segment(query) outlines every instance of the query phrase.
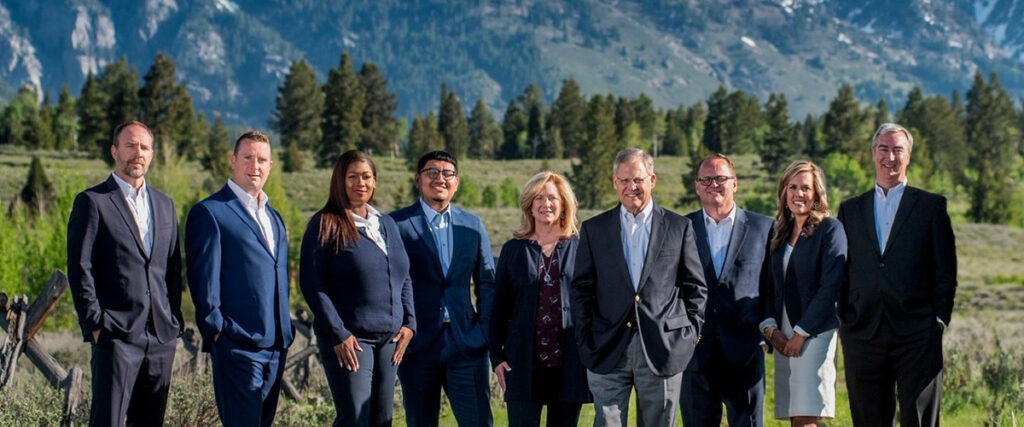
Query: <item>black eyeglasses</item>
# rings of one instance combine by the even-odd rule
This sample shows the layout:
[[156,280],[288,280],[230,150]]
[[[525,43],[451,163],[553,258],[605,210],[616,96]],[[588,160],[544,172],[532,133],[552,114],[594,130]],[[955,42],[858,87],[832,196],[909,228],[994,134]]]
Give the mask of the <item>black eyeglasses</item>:
[[705,186],[710,186],[712,182],[722,185],[729,180],[735,178],[731,176],[698,176],[695,181]]
[[436,179],[440,176],[442,176],[444,180],[450,180],[458,176],[456,170],[446,169],[443,170],[435,168],[425,168],[419,172],[424,175],[431,179]]

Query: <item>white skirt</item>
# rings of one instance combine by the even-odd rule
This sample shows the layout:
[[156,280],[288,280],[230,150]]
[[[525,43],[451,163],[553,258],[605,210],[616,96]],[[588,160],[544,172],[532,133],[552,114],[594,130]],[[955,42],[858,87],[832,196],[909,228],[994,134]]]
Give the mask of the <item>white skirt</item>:
[[[834,329],[805,340],[802,356],[792,358],[783,356],[775,351],[775,385],[774,389],[775,405],[775,418],[786,419],[797,416],[807,416],[833,418],[835,414],[835,396],[837,336]],[[783,308],[781,330],[787,338],[791,337],[794,333],[787,314]]]

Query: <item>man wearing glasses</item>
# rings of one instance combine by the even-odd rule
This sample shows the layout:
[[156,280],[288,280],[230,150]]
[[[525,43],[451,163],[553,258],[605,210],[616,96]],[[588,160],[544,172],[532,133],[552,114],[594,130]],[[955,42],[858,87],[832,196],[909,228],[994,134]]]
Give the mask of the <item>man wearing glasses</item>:
[[407,423],[410,427],[437,426],[439,422],[440,392],[444,388],[459,426],[490,426],[493,422],[490,407],[490,390],[486,335],[494,289],[494,264],[489,237],[480,217],[450,205],[459,185],[457,159],[445,151],[431,151],[419,159],[414,180],[421,197],[410,206],[390,213],[396,222],[411,263],[410,271],[418,329],[408,348],[398,372],[403,392]]
[[582,362],[588,369],[587,376],[595,403],[595,426],[623,426],[628,424],[630,395],[635,388],[637,401],[637,424],[647,426],[675,426],[683,371],[690,361],[702,327],[707,290],[691,221],[654,203],[651,196],[656,180],[652,156],[638,149],[627,149],[617,154],[614,164],[613,183],[620,201],[619,205],[583,223],[577,257],[575,273],[570,292],[572,313]]
[[763,426],[764,379],[765,375],[763,341],[758,329],[761,318],[759,303],[759,276],[773,225],[772,219],[764,215],[746,211],[736,206],[734,198],[738,185],[733,162],[724,154],[713,154],[704,158],[698,166],[694,188],[703,208],[687,215],[693,224],[705,280],[708,286],[708,296],[702,337],[683,376],[681,403],[682,419],[687,427],[721,425],[723,403],[726,409],[729,426]]

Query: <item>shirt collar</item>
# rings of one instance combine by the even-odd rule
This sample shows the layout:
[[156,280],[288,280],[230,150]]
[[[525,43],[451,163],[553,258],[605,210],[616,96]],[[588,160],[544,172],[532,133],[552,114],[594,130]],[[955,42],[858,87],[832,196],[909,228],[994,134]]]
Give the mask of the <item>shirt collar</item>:
[[135,198],[138,196],[144,197],[148,194],[145,180],[138,190],[137,190],[115,173],[111,174],[123,195],[128,198]]
[[445,210],[441,212],[435,210],[423,200],[422,196],[419,200],[420,205],[426,217],[428,224],[431,223],[436,216],[441,215],[448,214],[448,218],[450,221],[451,217],[452,205],[449,203]]
[[624,220],[629,221],[636,221],[642,223],[646,223],[650,219],[650,215],[653,210],[654,203],[652,198],[644,208],[635,216],[630,212],[620,203],[620,215]]
[[709,227],[715,227],[726,224],[734,224],[738,208],[734,205],[732,209],[728,215],[720,222],[716,222],[712,216],[708,212],[706,208],[702,208],[705,220],[705,225]]
[[371,205],[367,205],[367,217],[365,218],[357,214],[353,211],[353,215],[354,221],[356,226],[366,226],[370,224],[374,224],[378,223],[381,216],[380,212]]
[[877,197],[887,198],[896,197],[900,197],[906,188],[907,182],[906,180],[902,180],[896,185],[889,189],[888,192],[884,191],[882,187],[876,182],[875,193]]
[[226,182],[228,186],[236,196],[247,208],[258,209],[264,208],[268,202],[268,197],[266,193],[261,190],[259,199],[253,197],[249,194],[236,183],[230,179]]

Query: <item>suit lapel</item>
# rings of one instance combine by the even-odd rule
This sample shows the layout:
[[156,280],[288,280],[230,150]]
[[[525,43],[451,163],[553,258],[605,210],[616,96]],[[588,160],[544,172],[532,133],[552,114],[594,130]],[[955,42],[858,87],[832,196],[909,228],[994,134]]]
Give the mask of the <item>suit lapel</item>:
[[[458,255],[461,253],[468,253],[470,248],[474,247],[471,236],[465,227],[458,226],[461,222],[462,212],[453,207],[451,207],[451,215],[452,219],[449,225],[452,229],[452,246],[453,250],[448,271],[449,275],[455,268],[456,263],[464,258]],[[461,248],[465,251],[456,251],[455,248]]]
[[270,251],[269,245],[265,237],[255,219],[244,206],[242,201],[228,188],[225,189],[229,192],[231,198],[227,205],[243,220],[241,221],[247,225],[266,251],[272,258],[276,259],[275,254]]
[[664,210],[659,206],[654,206],[652,210],[651,227],[651,232],[648,249],[644,261],[637,289],[638,292],[643,286],[650,274],[650,269],[653,268],[653,260],[657,259],[664,242],[663,234],[664,224]]
[[133,237],[139,252],[144,258],[148,259],[135,218],[122,192],[112,176],[107,180],[108,187],[111,191],[109,193],[111,202],[119,213],[127,228]]
[[705,221],[705,213],[700,209],[692,222],[697,241],[698,254],[703,268],[705,278],[709,287],[717,283],[717,278],[714,272],[714,267],[710,249],[710,243]]
[[727,250],[726,257],[723,261],[722,271],[719,277],[723,277],[734,267],[736,258],[746,236],[747,230],[746,224],[747,220],[747,216],[744,210],[740,209],[739,207],[735,207],[736,213],[734,220],[734,224]]
[[904,192],[897,210],[886,244],[885,249],[882,253],[883,257],[887,253],[894,239],[894,238],[908,219],[918,199],[918,194],[915,188],[905,187]]
[[872,248],[879,257],[881,256],[877,234],[877,226],[875,218],[875,197],[874,190],[865,194],[861,209],[862,209],[861,214],[868,226],[868,230],[865,230],[869,236]]
[[[427,217],[418,201],[413,204],[414,213],[410,218],[410,223],[413,229],[420,237],[427,247],[427,250],[432,254],[432,258],[436,268],[442,275],[444,271],[441,262],[437,247],[437,243],[427,222]],[[451,271],[450,265],[448,270]],[[453,236],[457,233],[453,232]]]

